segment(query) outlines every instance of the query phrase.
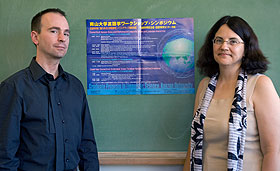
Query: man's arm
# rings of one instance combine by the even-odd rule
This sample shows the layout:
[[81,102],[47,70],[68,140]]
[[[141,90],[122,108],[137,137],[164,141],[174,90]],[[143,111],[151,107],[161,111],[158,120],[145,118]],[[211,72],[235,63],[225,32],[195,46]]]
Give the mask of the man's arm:
[[84,96],[83,104],[83,108],[82,129],[83,127],[82,133],[82,137],[81,144],[79,148],[79,154],[81,161],[80,159],[79,165],[79,169],[82,171],[99,171],[99,164],[98,155],[95,138],[94,139],[94,134],[93,129],[92,122],[88,105],[87,100],[85,94]]
[[5,84],[3,81],[0,86],[0,170],[12,170],[16,171],[19,165],[19,159],[15,156],[19,146],[20,142],[20,133],[21,107],[21,101],[12,85]]

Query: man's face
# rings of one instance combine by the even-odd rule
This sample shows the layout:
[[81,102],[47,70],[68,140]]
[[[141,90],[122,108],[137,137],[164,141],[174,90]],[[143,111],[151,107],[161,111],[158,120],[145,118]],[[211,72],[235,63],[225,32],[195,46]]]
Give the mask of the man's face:
[[56,59],[60,59],[66,55],[69,43],[69,26],[67,21],[65,17],[58,13],[54,13],[50,12],[52,13],[47,13],[42,16],[41,21],[41,32],[39,33],[32,31],[33,33],[37,35],[34,43],[37,45],[37,55],[41,57]]

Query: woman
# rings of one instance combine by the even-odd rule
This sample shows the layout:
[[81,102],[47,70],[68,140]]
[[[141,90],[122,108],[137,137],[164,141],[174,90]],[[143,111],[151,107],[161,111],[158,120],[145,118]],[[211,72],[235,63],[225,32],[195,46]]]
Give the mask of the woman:
[[262,74],[267,70],[268,61],[259,48],[257,37],[246,21],[239,17],[224,16],[220,20],[216,22],[207,35],[206,40],[199,52],[199,58],[196,65],[200,68],[201,73],[207,76],[199,84],[197,91],[194,109],[195,112],[191,130],[191,139],[184,170],[207,171],[222,171],[226,170],[239,171],[273,171],[280,170],[280,104],[279,97],[270,78]]

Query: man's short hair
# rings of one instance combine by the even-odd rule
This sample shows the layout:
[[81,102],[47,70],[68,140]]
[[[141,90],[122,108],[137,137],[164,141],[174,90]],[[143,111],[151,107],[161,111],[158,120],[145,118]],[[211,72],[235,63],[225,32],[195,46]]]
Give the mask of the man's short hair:
[[40,33],[41,31],[41,19],[44,14],[52,12],[53,13],[58,13],[65,17],[66,17],[66,16],[65,12],[58,8],[50,8],[46,9],[38,13],[32,18],[31,25],[31,31],[37,31],[35,32]]

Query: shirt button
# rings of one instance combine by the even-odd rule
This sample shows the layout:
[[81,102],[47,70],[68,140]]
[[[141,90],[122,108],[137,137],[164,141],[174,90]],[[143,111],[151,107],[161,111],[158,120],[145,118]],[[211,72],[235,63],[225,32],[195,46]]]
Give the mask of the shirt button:
[[63,125],[65,122],[63,119],[62,121]]
[[68,139],[65,139],[65,143],[68,143]]
[[69,159],[66,159],[66,162],[69,162]]
[[57,105],[60,105],[62,103],[58,102]]

